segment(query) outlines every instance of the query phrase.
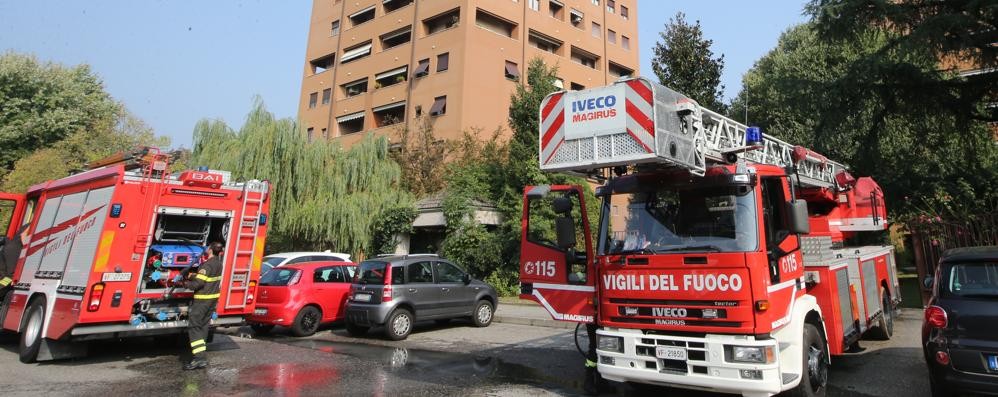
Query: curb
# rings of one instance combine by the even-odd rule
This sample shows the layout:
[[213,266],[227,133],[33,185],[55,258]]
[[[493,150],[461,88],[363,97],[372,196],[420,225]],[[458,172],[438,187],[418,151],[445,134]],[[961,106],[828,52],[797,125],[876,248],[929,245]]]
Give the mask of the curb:
[[518,317],[506,316],[495,316],[493,321],[501,323],[522,325],[542,327],[564,329],[575,329],[575,323],[561,321],[557,321],[552,319],[539,319]]

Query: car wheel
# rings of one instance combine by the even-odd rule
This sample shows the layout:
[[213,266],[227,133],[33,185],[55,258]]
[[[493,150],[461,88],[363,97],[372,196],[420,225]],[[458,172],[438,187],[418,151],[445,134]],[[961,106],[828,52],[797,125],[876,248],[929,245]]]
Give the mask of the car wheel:
[[385,333],[386,337],[392,340],[402,340],[407,338],[411,332],[414,321],[412,313],[408,310],[399,308],[392,312],[385,324]]
[[33,300],[29,305],[22,320],[19,356],[21,363],[32,363],[36,361],[42,342],[43,335],[42,332],[44,325],[46,300],[42,297]]
[[888,340],[893,336],[894,320],[894,311],[891,305],[891,300],[889,295],[886,290],[882,288],[881,290],[882,302],[882,314],[879,319],[877,325],[870,333],[872,337],[878,340]]
[[359,325],[347,322],[346,327],[348,334],[354,337],[359,337],[365,335],[368,331],[370,327],[364,326]]
[[250,324],[251,327],[256,335],[267,335],[273,330],[275,326],[270,324]]
[[321,312],[315,306],[306,306],[299,311],[292,325],[291,330],[293,335],[299,337],[304,337],[313,335],[317,330],[321,321]]
[[797,397],[820,397],[825,396],[828,374],[828,354],[826,349],[826,345],[817,327],[811,324],[804,324],[803,333],[803,352],[802,356],[803,366],[802,376],[799,385],[793,389],[787,392],[787,395]]
[[473,314],[472,319],[473,322],[476,327],[486,327],[490,325],[494,316],[494,310],[492,304],[485,300],[480,300],[477,305]]

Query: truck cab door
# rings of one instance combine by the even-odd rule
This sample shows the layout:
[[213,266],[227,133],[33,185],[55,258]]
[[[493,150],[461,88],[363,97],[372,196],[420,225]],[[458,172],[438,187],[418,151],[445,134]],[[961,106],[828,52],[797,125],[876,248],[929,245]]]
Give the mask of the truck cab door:
[[522,222],[520,264],[521,298],[535,301],[544,307],[555,320],[586,323],[591,323],[595,321],[596,277],[593,244],[583,196],[583,188],[579,186],[555,185],[525,187]]
[[25,199],[25,195],[21,194],[13,194],[0,192],[0,228],[4,233],[0,240],[13,239],[18,229],[22,224],[22,215],[24,211]]

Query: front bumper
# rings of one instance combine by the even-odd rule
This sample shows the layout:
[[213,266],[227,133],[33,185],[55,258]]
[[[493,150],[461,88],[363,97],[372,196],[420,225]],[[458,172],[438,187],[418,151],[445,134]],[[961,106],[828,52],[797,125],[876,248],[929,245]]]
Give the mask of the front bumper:
[[[598,350],[598,370],[603,378],[620,382],[636,382],[716,392],[741,394],[747,396],[769,396],[779,393],[786,383],[790,383],[797,379],[784,380],[780,372],[778,358],[769,364],[748,364],[725,362],[724,345],[751,346],[772,346],[778,348],[776,340],[755,340],[741,336],[729,335],[707,335],[703,337],[693,337],[644,334],[637,330],[607,328],[598,330],[597,335],[622,337],[623,353]],[[666,346],[685,347],[688,353],[687,361],[666,360],[655,357],[655,346]],[[751,378],[744,378],[743,369],[751,373]]]

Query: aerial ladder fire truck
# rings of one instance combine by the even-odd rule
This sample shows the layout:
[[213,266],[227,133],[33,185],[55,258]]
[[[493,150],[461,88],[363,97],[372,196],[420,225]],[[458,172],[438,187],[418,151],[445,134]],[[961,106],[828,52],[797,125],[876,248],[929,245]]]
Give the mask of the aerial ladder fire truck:
[[85,356],[88,340],[136,336],[179,335],[185,331],[192,292],[174,285],[174,281],[199,266],[208,243],[219,242],[225,244],[220,296],[212,322],[214,326],[239,325],[252,312],[266,233],[269,204],[269,183],[261,181],[232,182],[229,173],[205,168],[170,174],[169,165],[174,156],[154,148],[140,148],[91,163],[86,171],[30,187],[25,194],[0,193],[0,204],[7,204],[5,240],[8,244],[25,230],[28,234],[13,274],[13,290],[0,298],[0,325],[4,331],[20,333],[20,360],[29,362]]
[[831,358],[857,349],[860,337],[890,338],[900,297],[892,247],[881,243],[888,225],[882,189],[871,178],[850,176],[846,166],[805,148],[788,143],[705,108],[680,93],[642,78],[631,78],[600,88],[547,95],[540,108],[539,164],[543,171],[584,175],[600,184],[594,192],[601,202],[593,231],[580,186],[558,185],[530,186],[525,189],[520,266],[521,298],[537,301],[557,320],[597,324],[597,369],[605,379],[755,396],[782,394],[824,396]]

